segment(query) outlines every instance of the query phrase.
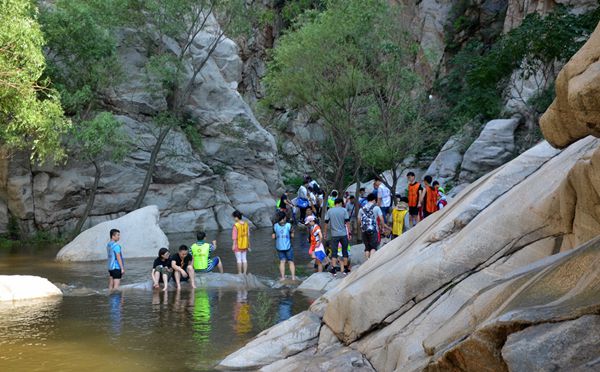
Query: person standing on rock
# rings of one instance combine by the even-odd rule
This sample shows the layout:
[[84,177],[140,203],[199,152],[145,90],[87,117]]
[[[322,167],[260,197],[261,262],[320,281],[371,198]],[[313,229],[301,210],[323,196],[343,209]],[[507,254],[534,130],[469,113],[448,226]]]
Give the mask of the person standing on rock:
[[305,220],[306,215],[306,211],[309,206],[308,191],[308,185],[309,181],[308,178],[305,178],[302,185],[299,188],[297,194],[296,205],[300,212],[300,223]]
[[419,215],[419,209],[421,206],[421,202],[423,190],[422,186],[415,179],[415,175],[412,171],[407,173],[408,185],[407,194],[408,200],[409,216],[410,228],[414,227],[420,220]]
[[367,204],[359,210],[359,222],[362,233],[362,239],[365,246],[365,255],[368,260],[379,248],[378,230],[380,225],[382,229],[388,230],[389,229],[383,220],[383,216],[381,210],[376,203],[377,197],[373,194],[369,194],[367,198]]
[[425,189],[423,193],[421,203],[424,206],[423,211],[423,219],[434,213],[438,210],[437,204],[438,200],[438,194],[432,185],[432,178],[429,174],[424,177]]
[[196,288],[195,281],[195,275],[193,265],[193,258],[189,251],[188,247],[185,245],[181,245],[179,248],[178,253],[171,256],[171,266],[174,272],[173,276],[175,280],[176,284],[176,289],[180,290],[182,281],[189,281],[192,288]]
[[384,185],[382,178],[378,177],[374,183],[374,187],[377,191],[376,196],[377,194],[377,204],[380,208],[383,214],[383,219],[386,224],[388,223],[388,215],[390,211],[392,204],[391,190]]
[[236,210],[231,214],[235,222],[232,231],[232,250],[235,255],[237,264],[238,274],[247,274],[248,265],[247,260],[247,253],[250,249],[249,226],[247,222],[242,219],[243,217],[242,213]]
[[317,266],[317,271],[322,273],[323,269],[323,265],[325,262],[327,256],[326,256],[324,247],[322,243],[323,239],[322,231],[320,227],[317,223],[315,216],[311,215],[306,218],[306,224],[309,225],[310,232],[310,236],[311,244],[309,250],[309,254],[315,259],[315,263]]
[[110,240],[107,244],[107,253],[108,263],[109,279],[109,283],[108,287],[109,291],[115,290],[119,288],[120,283],[122,276],[125,272],[122,251],[122,247],[117,243],[120,239],[120,231],[116,229],[111,229],[109,235],[110,233]]
[[343,206],[343,199],[338,197],[334,201],[334,207],[328,210],[326,214],[323,235],[326,241],[329,227],[331,237],[330,241],[330,245],[332,249],[332,264],[331,273],[335,275],[335,268],[338,255],[338,244],[340,244],[342,249],[342,257],[340,261],[340,267],[341,271],[344,275],[350,272],[348,265],[348,235],[350,218],[347,210]]
[[291,244],[291,240],[294,236],[294,233],[291,224],[287,222],[287,218],[284,213],[280,213],[278,222],[273,225],[273,231],[272,238],[276,240],[276,248],[280,262],[279,264],[280,280],[285,280],[285,263],[288,262],[292,280],[296,280],[295,273],[295,269],[293,249]]

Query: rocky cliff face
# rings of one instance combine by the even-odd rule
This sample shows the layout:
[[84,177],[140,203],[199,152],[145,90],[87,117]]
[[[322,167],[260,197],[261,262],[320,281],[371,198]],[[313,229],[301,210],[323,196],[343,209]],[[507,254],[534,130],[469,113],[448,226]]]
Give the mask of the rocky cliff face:
[[[564,104],[559,83],[554,108],[545,114],[545,121],[553,124],[544,131],[550,143],[567,148],[558,150],[543,142],[500,168],[489,173],[461,192],[451,204],[385,246],[339,285],[315,301],[309,310],[262,333],[245,347],[225,359],[220,365],[225,368],[252,367],[256,368],[301,371],[308,365],[316,369],[327,369],[332,361],[367,371],[418,371],[597,370],[600,357],[597,323],[600,301],[598,263],[600,259],[600,217],[595,209],[600,199],[600,140],[586,134],[596,135],[593,125],[585,126],[591,117],[597,117],[598,90],[592,89],[600,74],[595,65],[597,58],[586,58],[596,53],[600,25],[590,40],[563,70],[569,89],[568,97],[579,97],[574,101]],[[573,132],[564,129],[572,127],[589,129]],[[583,107],[575,103],[591,103]],[[570,76],[569,71],[581,72]]]
[[[183,131],[172,130],[162,147],[158,165],[153,175],[153,182],[143,204],[157,205],[161,213],[160,226],[167,232],[192,231],[200,228],[205,229],[229,228],[232,223],[230,215],[235,207],[247,215],[254,224],[260,226],[268,225],[273,205],[273,194],[281,185],[277,160],[277,149],[273,136],[262,127],[236,89],[242,74],[242,65],[237,46],[232,40],[224,39],[200,74],[186,108],[201,141],[201,146],[193,147]],[[166,107],[166,97],[156,92],[143,70],[147,61],[146,46],[137,38],[135,30],[123,30],[119,47],[119,55],[125,70],[125,80],[105,96],[105,102],[123,123],[125,131],[136,146],[121,165],[108,164],[88,223],[92,225],[117,217],[129,211],[142,184],[152,145],[156,142],[156,130],[151,123],[153,115]],[[6,231],[9,217],[28,233],[40,229],[58,232],[71,230],[82,212],[93,181],[91,166],[72,157],[64,166],[32,166],[26,154],[17,154],[10,157],[4,156],[0,163],[0,230]],[[192,46],[192,56],[186,63],[203,58],[217,28],[216,23],[205,32],[196,37]],[[176,40],[162,40],[166,49],[176,51],[179,46]]]

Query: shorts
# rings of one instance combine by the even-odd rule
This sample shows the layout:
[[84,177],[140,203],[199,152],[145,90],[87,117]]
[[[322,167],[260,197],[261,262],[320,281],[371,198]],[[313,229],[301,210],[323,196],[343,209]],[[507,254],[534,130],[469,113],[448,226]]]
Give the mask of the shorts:
[[216,267],[217,267],[220,261],[220,259],[219,255],[208,260],[208,264],[207,268],[200,270],[197,271],[203,273],[210,272]]
[[434,213],[435,212],[429,212],[425,210],[423,210],[423,218],[425,218]]
[[114,269],[107,272],[109,272],[109,276],[113,278],[114,279],[120,279],[122,278],[122,274],[121,269]]
[[294,260],[294,258],[293,249],[289,249],[285,251],[277,251],[278,256],[280,261],[284,261],[293,262]]
[[342,255],[344,258],[348,258],[348,240],[347,236],[340,236],[336,237],[331,237],[330,242],[331,247],[332,251],[332,258],[336,258],[338,255],[338,245],[341,244],[342,251]]
[[247,250],[241,250],[243,251],[236,250],[238,251],[235,251],[236,262],[239,263],[247,262]]
[[364,251],[367,252],[373,250],[377,250],[379,245],[377,232],[363,232],[362,234],[362,238],[364,245],[365,243],[365,247]]
[[381,210],[383,215],[384,223],[388,224],[387,223],[387,218],[390,208],[391,207],[380,207]]
[[413,207],[409,207],[409,215],[412,216],[418,216],[419,214],[419,207],[415,207],[417,206]]
[[324,251],[320,250],[314,252],[315,256],[316,259],[322,262],[324,261],[327,256],[326,255]]
[[157,266],[153,269],[161,274],[165,274],[167,275],[171,273],[172,272],[171,268],[160,265]]

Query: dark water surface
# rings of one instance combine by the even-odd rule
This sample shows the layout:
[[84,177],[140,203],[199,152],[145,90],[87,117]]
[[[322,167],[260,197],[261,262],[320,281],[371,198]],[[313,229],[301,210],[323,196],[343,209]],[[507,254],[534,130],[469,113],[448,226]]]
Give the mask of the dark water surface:
[[[81,263],[60,263],[53,260],[60,247],[26,247],[0,252],[0,275],[39,275],[58,285],[65,294],[62,299],[12,304],[0,304],[0,371],[191,371],[212,370],[223,357],[242,346],[251,338],[264,329],[308,308],[312,300],[289,290],[266,289],[260,290],[209,290],[200,288],[167,293],[136,291],[110,294],[106,293],[107,275],[105,262]],[[277,261],[269,230],[259,230],[252,233],[253,250],[248,254],[249,271],[265,281],[278,277]],[[126,272],[122,284],[128,284],[148,280],[153,259],[128,259],[125,246]],[[219,246],[216,253],[223,259],[226,272],[236,272],[229,232],[222,232],[208,238],[218,240]],[[297,265],[304,268],[309,259],[306,249],[306,233],[296,236],[294,247]],[[181,244],[189,245],[194,241],[192,233],[169,236],[172,252]]]

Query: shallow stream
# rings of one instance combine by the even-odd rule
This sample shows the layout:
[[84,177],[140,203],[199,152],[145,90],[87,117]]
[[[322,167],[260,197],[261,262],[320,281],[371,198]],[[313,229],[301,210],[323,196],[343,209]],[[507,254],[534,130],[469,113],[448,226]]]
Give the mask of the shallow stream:
[[[15,305],[0,305],[0,371],[195,371],[212,370],[220,360],[243,345],[259,332],[308,308],[312,300],[288,289],[236,290],[199,288],[194,291],[184,288],[180,293],[172,292],[129,291],[109,295],[106,290],[108,277],[106,262],[78,263],[61,263],[53,260],[60,247],[44,246],[30,246],[0,252],[0,275],[38,275],[46,278],[60,287],[65,294],[62,299]],[[269,230],[254,231],[252,235],[253,250],[248,254],[249,271],[266,282],[278,278],[277,260]],[[127,259],[127,247],[124,247],[126,272],[121,284],[137,283],[148,279],[153,259]],[[207,236],[209,240],[216,239],[218,244],[217,254],[223,259],[225,272],[236,273],[235,258],[230,249],[232,242],[228,231]],[[309,274],[306,264],[309,260],[305,233],[300,233],[294,240],[295,259],[302,273]],[[172,252],[181,244],[189,245],[194,242],[193,234],[169,235]]]

